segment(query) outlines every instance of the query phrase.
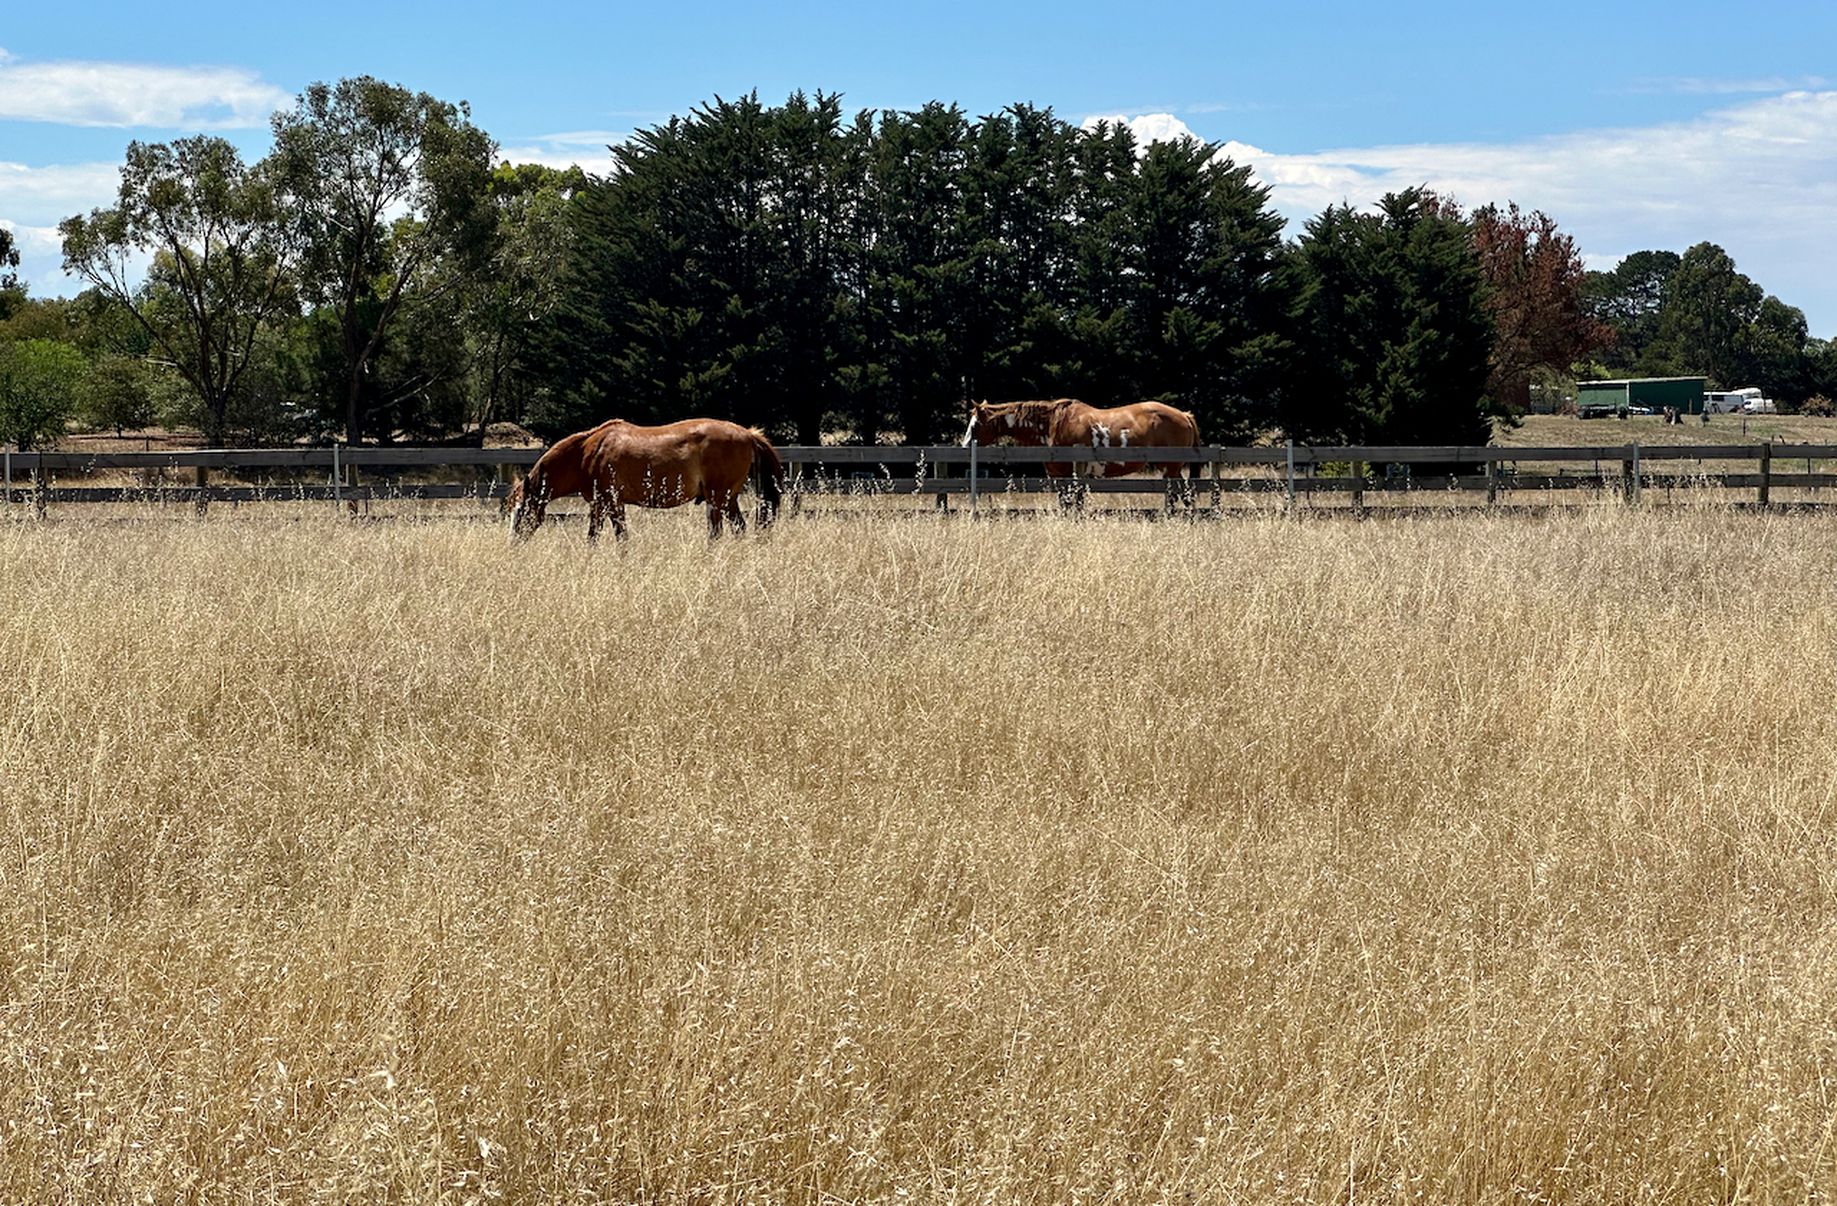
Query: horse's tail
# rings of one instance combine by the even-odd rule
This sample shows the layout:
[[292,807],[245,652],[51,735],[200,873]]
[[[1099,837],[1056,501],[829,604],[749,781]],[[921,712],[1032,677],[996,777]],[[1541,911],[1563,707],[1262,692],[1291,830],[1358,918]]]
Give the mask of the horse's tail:
[[776,450],[762,432],[755,429],[748,429],[754,445],[753,466],[755,470],[759,500],[757,512],[757,524],[762,529],[769,526],[777,516],[782,499],[784,471],[782,461]]

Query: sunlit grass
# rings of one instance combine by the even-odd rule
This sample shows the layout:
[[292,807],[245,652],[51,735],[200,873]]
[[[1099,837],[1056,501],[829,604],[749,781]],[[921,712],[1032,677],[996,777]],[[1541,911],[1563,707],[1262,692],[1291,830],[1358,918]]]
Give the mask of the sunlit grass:
[[696,515],[635,514],[629,546],[588,551],[575,524],[512,549],[491,524],[345,524],[332,519],[21,523],[0,528],[0,640],[9,670],[0,723],[0,1196],[3,1200],[1156,1201],[1801,1201],[1834,1189],[1837,1048],[1837,520],[1700,510],[1364,522],[1091,523],[793,519],[763,539],[706,543]]

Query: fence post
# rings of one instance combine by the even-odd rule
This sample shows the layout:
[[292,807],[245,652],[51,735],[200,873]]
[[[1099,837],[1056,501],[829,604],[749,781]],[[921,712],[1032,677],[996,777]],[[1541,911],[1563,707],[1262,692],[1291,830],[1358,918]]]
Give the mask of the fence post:
[[[494,498],[506,497],[514,479],[511,465],[504,462],[498,462],[494,467],[492,490]],[[505,492],[503,496],[497,495],[497,489],[501,486]],[[755,465],[755,477],[763,477]],[[754,482],[756,491],[759,483]]]
[[1294,441],[1289,438],[1286,442],[1286,474],[1285,507],[1288,513],[1292,515],[1295,513],[1295,495],[1296,497]]
[[1629,463],[1629,490],[1627,500],[1629,504],[1635,505],[1639,503],[1641,495],[1641,461],[1639,444],[1635,441],[1631,446],[1631,457]]
[[1214,459],[1210,464],[1212,493],[1212,503],[1214,512],[1222,514],[1222,461]]
[[342,473],[339,446],[335,443],[331,446],[332,456],[332,480],[335,508],[342,505]]
[[969,483],[970,505],[972,518],[979,516],[978,450],[978,446],[973,437],[970,444],[969,469]]
[[4,501],[9,510],[13,500],[12,451],[10,447],[4,451],[4,482],[5,488]]
[[1763,509],[1770,507],[1770,487],[1772,448],[1772,441],[1770,440],[1761,445],[1759,457],[1758,505]]
[[1351,505],[1355,514],[1362,516],[1364,512],[1364,462],[1353,459],[1350,463],[1351,489]]
[[1489,454],[1485,463],[1486,501],[1488,508],[1496,507],[1498,499],[1498,468],[1499,462]]

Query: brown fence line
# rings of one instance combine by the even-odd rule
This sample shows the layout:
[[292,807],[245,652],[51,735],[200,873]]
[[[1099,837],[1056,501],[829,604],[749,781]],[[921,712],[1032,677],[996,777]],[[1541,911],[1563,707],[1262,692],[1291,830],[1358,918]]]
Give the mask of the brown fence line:
[[[1206,446],[1191,448],[1098,447],[984,447],[897,445],[784,446],[778,449],[781,459],[790,464],[862,465],[1078,463],[1153,460],[1158,463],[1240,464],[1303,465],[1338,463],[1492,463],[1657,460],[1757,460],[1769,454],[1777,460],[1837,459],[1837,444],[1644,445],[1632,444],[1588,446],[1332,446],[1328,445]],[[534,464],[542,450],[533,448],[478,449],[472,448],[326,446],[309,448],[200,449],[169,452],[7,452],[13,471],[178,468],[412,468],[496,467]]]
[[[1837,488],[1837,474],[1810,471],[1812,461],[1837,459],[1837,444],[1655,445],[1628,444],[1593,446],[1203,446],[1198,448],[885,446],[785,446],[778,452],[795,479],[807,486],[814,468],[819,490],[829,478],[850,491],[941,496],[1052,492],[1071,486],[1093,494],[1159,494],[1170,488],[1164,479],[986,477],[982,470],[1008,466],[1073,465],[1142,460],[1190,465],[1195,473],[1183,485],[1206,494],[1283,491],[1288,495],[1350,493],[1356,506],[1365,493],[1484,491],[1491,502],[1503,491],[1614,488],[1633,500],[1642,489],[1702,487],[1758,490],[1757,501],[1766,503],[1771,489]],[[495,499],[509,489],[505,479],[468,484],[346,481],[348,469],[520,468],[535,463],[540,448],[327,447],[111,453],[5,452],[4,501],[64,502],[363,501],[386,499]],[[79,473],[107,469],[224,470],[325,471],[322,481],[260,484],[153,484],[111,487],[54,485],[45,476],[60,470]],[[1657,473],[1644,469],[1647,461],[1753,461],[1757,472]],[[1517,464],[1594,462],[1600,470],[1594,474],[1524,473]],[[1224,477],[1226,465],[1263,466],[1279,472],[1263,477]],[[1806,461],[1805,473],[1775,472],[1774,461]],[[1409,466],[1407,474],[1365,472],[1373,464]],[[1457,466],[1454,473],[1417,471],[1416,466]],[[1344,467],[1344,474],[1317,475],[1320,466]],[[1484,466],[1482,474],[1458,466]],[[37,474],[29,487],[20,478]]]

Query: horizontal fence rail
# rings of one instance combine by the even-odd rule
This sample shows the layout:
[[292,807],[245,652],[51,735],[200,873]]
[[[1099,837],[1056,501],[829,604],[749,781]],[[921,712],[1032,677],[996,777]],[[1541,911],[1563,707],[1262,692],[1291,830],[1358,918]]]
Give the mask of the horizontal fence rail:
[[[983,496],[1074,491],[1093,494],[1164,494],[1175,487],[1160,475],[1109,478],[1090,475],[1111,462],[1185,467],[1177,489],[1200,494],[1281,493],[1287,496],[1350,494],[1356,507],[1366,495],[1416,491],[1484,492],[1490,503],[1506,492],[1612,489],[1632,502],[1648,489],[1717,488],[1756,491],[1755,502],[1767,504],[1774,489],[1837,489],[1837,471],[1814,471],[1816,462],[1837,462],[1837,444],[1629,444],[1594,446],[1337,446],[1292,444],[1249,447],[1146,448],[1142,447],[788,446],[777,449],[795,489],[937,496],[968,495],[973,506]],[[361,447],[327,446],[305,448],[203,449],[167,452],[5,452],[3,502],[36,504],[97,502],[330,501],[347,504],[385,499],[502,499],[516,473],[537,462],[540,448]],[[109,471],[135,471],[147,479],[139,485],[69,485],[68,478]],[[1679,472],[1676,462],[1748,462],[1753,471]],[[473,470],[471,482],[405,480],[404,476],[453,470]],[[1594,465],[1593,472],[1550,471],[1549,466]],[[208,481],[211,471],[237,476],[235,483]],[[1774,464],[1804,464],[1804,472],[1775,471]],[[1070,476],[1040,476],[1048,465]],[[1242,476],[1245,468],[1274,471]]]

